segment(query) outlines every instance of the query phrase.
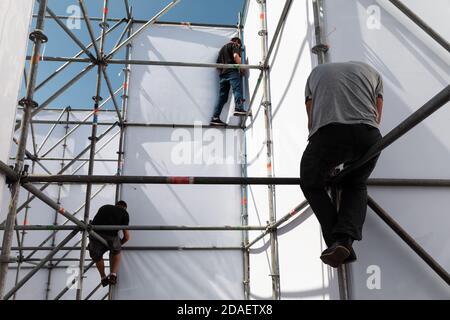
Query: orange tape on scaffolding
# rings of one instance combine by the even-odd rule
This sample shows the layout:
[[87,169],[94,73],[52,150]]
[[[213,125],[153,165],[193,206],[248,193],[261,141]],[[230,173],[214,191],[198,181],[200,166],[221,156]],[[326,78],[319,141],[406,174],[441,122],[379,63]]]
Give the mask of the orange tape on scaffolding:
[[65,209],[62,207],[58,209],[58,211],[60,214],[64,214],[65,213]]
[[169,183],[174,184],[193,184],[194,180],[192,177],[170,177],[168,180]]

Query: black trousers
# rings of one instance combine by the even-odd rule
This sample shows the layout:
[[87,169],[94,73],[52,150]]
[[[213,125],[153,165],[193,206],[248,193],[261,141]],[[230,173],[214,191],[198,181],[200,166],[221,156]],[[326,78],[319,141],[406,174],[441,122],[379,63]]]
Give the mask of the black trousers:
[[324,239],[328,246],[344,235],[348,236],[354,240],[362,240],[362,231],[367,209],[367,181],[376,164],[378,157],[374,158],[361,167],[350,173],[338,186],[341,192],[339,211],[332,202],[327,191],[331,175],[337,166],[343,163],[345,167],[361,157],[369,148],[381,138],[381,134],[377,128],[363,124],[330,124],[321,128],[309,139],[309,143],[303,154],[300,171],[301,179],[301,187],[305,196],[321,225]]

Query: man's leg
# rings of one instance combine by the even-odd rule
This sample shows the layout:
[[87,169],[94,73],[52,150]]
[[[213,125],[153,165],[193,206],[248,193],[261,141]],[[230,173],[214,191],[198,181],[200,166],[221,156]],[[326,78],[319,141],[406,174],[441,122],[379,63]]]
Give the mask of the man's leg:
[[[350,173],[344,180],[340,186],[341,190],[341,199],[337,223],[333,231],[336,234],[340,234],[340,238],[344,235],[350,236],[351,240],[362,240],[362,230],[366,215],[367,209],[367,181],[375,167],[378,159],[378,155],[361,167]],[[375,143],[382,137],[376,128],[356,127],[354,133],[355,142],[359,144],[357,152],[358,158],[363,154]]]
[[222,76],[220,77],[219,86],[219,96],[215,109],[214,108],[213,118],[220,118],[220,115],[224,106],[228,99],[230,87],[230,84],[227,77],[226,76]]
[[103,257],[104,253],[109,249],[106,247],[101,243],[94,239],[90,239],[89,244],[87,248],[89,252],[90,256],[95,263],[98,271],[101,277],[101,282],[104,287],[108,284],[108,281],[105,272],[105,267]]
[[239,72],[237,71],[233,71],[230,75],[230,83],[232,88],[235,101],[235,109],[238,110],[243,110],[244,104],[243,92],[242,85],[242,78]]
[[326,174],[328,168],[324,168],[321,164],[320,159],[324,157],[324,150],[314,143],[310,142],[304,152],[301,162],[301,168],[300,172],[301,176],[301,188],[307,201],[308,201],[321,226],[324,239],[327,245],[330,246],[334,241],[332,234],[333,227],[335,226],[337,219],[337,211],[330,198],[326,190]]
[[117,271],[118,272],[121,260],[121,254],[120,252],[116,254],[111,254],[111,274],[113,274],[117,275]]
[[102,259],[96,262],[96,266],[100,274],[101,278],[102,279],[106,278],[105,269],[104,261],[103,258]]

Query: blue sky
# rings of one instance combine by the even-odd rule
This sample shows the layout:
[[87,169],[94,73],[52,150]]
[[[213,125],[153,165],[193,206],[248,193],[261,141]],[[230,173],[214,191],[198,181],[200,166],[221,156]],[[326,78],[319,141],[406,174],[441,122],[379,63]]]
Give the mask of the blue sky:
[[[243,10],[244,0],[183,0],[160,19],[164,21],[222,24],[236,25],[238,20],[238,12]],[[49,107],[64,107],[69,105],[74,108],[92,108],[93,104],[92,97],[95,93],[96,67],[58,98],[51,103]],[[55,56],[72,57],[81,50],[52,19],[46,19],[44,30],[50,41],[45,45],[42,53],[46,56]],[[41,104],[59,88],[81,71],[88,64],[74,63],[35,93],[35,100]],[[133,7],[134,19],[148,20],[172,1],[168,0],[129,0],[129,5]],[[78,0],[48,0],[48,7],[57,15],[72,15],[77,13]],[[45,79],[64,63],[58,62],[40,62],[37,84]],[[118,65],[109,65],[108,69],[113,89],[117,90],[123,81],[122,66]],[[109,0],[109,17],[120,18],[125,17],[125,9],[124,0]],[[84,0],[90,17],[101,17],[103,0]],[[72,29],[73,33],[86,45],[91,42],[84,21],[81,21],[80,29]],[[113,47],[124,28],[124,23],[119,28],[112,32],[105,45],[107,53]],[[96,38],[100,34],[99,21],[92,21]],[[101,95],[105,99],[110,95],[103,81]],[[118,59],[124,58],[124,49],[114,57]],[[108,103],[108,109],[113,108],[112,103]],[[91,47],[91,52],[95,55],[95,50]],[[29,55],[31,51],[31,45],[29,45]],[[35,19],[33,19],[33,29],[35,23]],[[38,7],[36,3],[35,14]],[[115,22],[110,22],[111,27]]]

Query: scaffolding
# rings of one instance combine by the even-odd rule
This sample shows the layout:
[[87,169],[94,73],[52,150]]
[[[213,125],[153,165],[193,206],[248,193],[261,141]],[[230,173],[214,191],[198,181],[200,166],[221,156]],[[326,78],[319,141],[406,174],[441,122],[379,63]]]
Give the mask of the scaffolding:
[[[5,175],[10,186],[11,197],[6,221],[0,227],[4,232],[0,264],[0,298],[5,299],[15,298],[17,291],[42,268],[49,268],[46,299],[50,299],[49,290],[52,279],[51,270],[57,268],[60,262],[74,260],[79,263],[79,277],[71,283],[78,282],[76,300],[89,299],[100,288],[100,284],[86,295],[83,289],[84,274],[95,264],[85,258],[88,234],[105,244],[105,240],[96,232],[102,230],[130,230],[153,231],[161,230],[196,231],[242,231],[242,246],[207,247],[193,246],[127,246],[123,250],[237,250],[243,253],[243,290],[245,299],[250,299],[250,248],[268,234],[270,238],[272,299],[281,299],[277,231],[280,226],[303,212],[309,206],[305,201],[277,220],[275,185],[300,185],[300,178],[276,178],[274,171],[270,70],[269,61],[293,2],[286,0],[272,39],[269,44],[266,0],[255,0],[259,4],[261,51],[262,61],[257,65],[236,65],[132,60],[130,48],[133,39],[152,24],[159,23],[161,18],[182,0],[174,0],[148,21],[135,20],[128,0],[124,0],[124,18],[108,18],[109,0],[104,0],[102,17],[90,17],[83,0],[78,0],[91,41],[87,46],[61,21],[68,16],[58,16],[47,6],[47,0],[38,0],[39,8],[34,30],[29,34],[33,45],[31,56],[26,57],[30,64],[26,81],[26,95],[19,103],[24,116],[17,123],[15,129],[20,131],[14,169],[0,161],[0,171]],[[245,130],[258,91],[262,84],[263,97],[260,105],[264,108],[264,116],[266,136],[267,178],[247,177],[245,138],[242,146],[244,162],[241,168],[241,177],[147,176],[123,176],[124,141],[125,131],[130,127],[154,127],[187,128],[195,126],[188,124],[170,124],[132,123],[127,122],[130,70],[130,65],[148,65],[208,68],[224,68],[258,70],[259,78],[253,91],[248,93],[250,102],[247,114],[239,126],[228,126],[229,129]],[[170,226],[142,225],[120,226],[94,226],[89,223],[91,201],[109,184],[116,185],[115,200],[121,199],[122,184],[174,184],[241,185],[241,226]],[[96,84],[93,108],[77,111],[91,111],[83,121],[70,121],[70,114],[76,112],[69,107],[61,109],[56,120],[38,120],[34,118],[38,113],[47,109],[53,101],[92,70],[96,70]],[[337,181],[378,154],[450,100],[450,86],[449,85],[389,133],[359,161],[339,174],[334,180]],[[53,19],[82,50],[72,57],[41,57],[42,45],[48,40],[44,33],[45,19]],[[401,237],[445,282],[450,285],[450,275],[370,197],[368,206]],[[268,204],[269,222],[263,226],[248,226],[247,189],[248,185],[266,185],[268,190]],[[26,219],[30,202],[36,197],[55,211],[54,225],[18,225],[16,216],[23,210]],[[85,68],[41,104],[33,100],[34,93],[73,63],[86,64]],[[86,184],[85,203],[73,212],[69,212],[60,203],[62,184]],[[316,45],[311,51],[318,56],[318,63],[326,63],[328,48],[322,34],[323,0],[312,0],[315,24]],[[90,144],[76,156],[71,159],[66,154],[67,139],[79,126],[91,126]],[[449,180],[413,179],[371,179],[368,185],[411,186],[450,186]],[[398,0],[389,0],[450,53],[450,44]],[[35,84],[40,61],[65,62],[58,69],[40,84]],[[37,246],[23,246],[25,231],[52,231],[49,237]],[[108,65],[124,65],[123,85],[115,91],[108,74]],[[119,139],[117,159],[101,159],[95,158],[99,151],[110,143],[117,135]],[[117,162],[117,175],[94,175],[94,166],[97,161]],[[339,283],[341,299],[351,299],[345,267],[339,268]],[[33,124],[45,124],[52,125],[40,146],[36,146]],[[64,125],[65,135],[43,153],[43,147],[58,125]],[[125,24],[125,26],[112,50],[105,53],[105,40],[111,32]],[[99,111],[111,100],[115,110],[102,111],[114,114],[117,121],[103,122],[98,120]],[[16,269],[15,285],[9,292],[5,292],[6,274]],[[43,165],[43,161],[61,161],[61,169],[54,175]],[[59,186],[56,201],[43,192],[47,187],[55,183]],[[22,187],[28,191],[27,200],[19,206],[19,193]],[[71,231],[64,239],[56,244],[56,233],[61,230]],[[100,21],[101,33],[96,39],[91,21]],[[57,146],[62,146],[63,154],[61,158],[48,156]],[[104,102],[100,96],[101,88],[105,83],[110,95]],[[236,29],[243,39],[242,14],[237,26],[222,26]],[[84,162],[70,175],[63,174],[78,161]],[[99,143],[115,128],[120,129],[99,148]],[[80,232],[83,238],[73,246],[66,246]],[[261,231],[261,235],[252,240],[247,233],[251,230]],[[66,258],[70,251],[80,251],[79,259]],[[88,167],[88,175],[75,175],[86,163]],[[26,149],[30,129],[33,142],[33,150]],[[40,251],[49,252],[43,259],[33,258],[34,254]],[[34,175],[35,166],[43,168],[47,175]],[[123,49],[125,53],[125,59],[114,59],[115,54]],[[54,299],[58,300],[70,289],[67,285]],[[23,269],[32,269],[20,280],[19,272]],[[11,258],[11,250],[19,250],[19,258]],[[94,183],[103,186],[96,192],[91,191]],[[25,164],[26,160],[32,161],[31,174]],[[102,134],[98,134],[99,125],[108,127]],[[60,251],[68,251],[60,258],[53,258]],[[12,247],[14,234],[17,238],[18,247]],[[61,224],[58,220],[59,214],[67,219]],[[121,105],[115,98],[121,92]],[[83,211],[82,220],[74,216]],[[137,24],[142,24],[136,31],[133,26]],[[32,251],[25,257],[23,251]],[[213,26],[205,24],[191,24],[202,26]],[[69,131],[69,125],[76,126]],[[245,45],[243,52],[245,62]]]

